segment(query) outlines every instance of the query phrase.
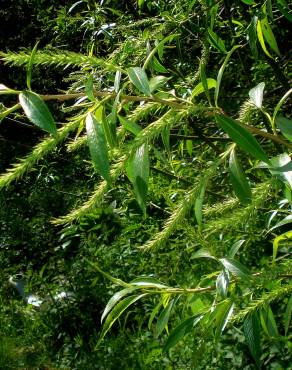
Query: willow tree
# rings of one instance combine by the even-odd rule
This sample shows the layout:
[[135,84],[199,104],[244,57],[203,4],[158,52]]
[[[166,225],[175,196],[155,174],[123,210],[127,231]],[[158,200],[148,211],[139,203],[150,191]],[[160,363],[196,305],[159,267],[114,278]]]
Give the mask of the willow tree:
[[[267,1],[260,5],[250,1],[180,1],[140,1],[129,10],[127,5],[114,6],[114,2],[108,1],[93,5],[86,1],[76,2],[69,11],[89,34],[86,54],[76,53],[65,50],[49,49],[15,52],[0,53],[3,63],[27,69],[27,87],[21,91],[2,85],[0,93],[18,101],[2,110],[1,119],[22,112],[29,121],[46,132],[47,136],[25,157],[0,176],[0,190],[27,175],[58,146],[65,145],[68,152],[78,152],[87,146],[92,160],[92,170],[99,176],[96,188],[86,202],[52,220],[55,225],[67,227],[104,204],[104,197],[113,201],[112,190],[125,185],[124,174],[132,187],[131,191],[141,212],[141,224],[147,219],[154,185],[158,175],[165,176],[169,185],[163,190],[165,206],[155,205],[167,215],[160,228],[149,240],[138,246],[141,253],[165,256],[176,248],[172,238],[180,238],[190,263],[186,283],[162,281],[160,276],[143,276],[127,282],[108,274],[93,258],[87,262],[122,290],[112,296],[102,315],[103,325],[98,345],[122,313],[139,300],[155,303],[147,325],[158,337],[166,330],[169,335],[163,346],[167,352],[188,334],[197,337],[197,343],[219,341],[226,326],[234,326],[243,331],[248,346],[257,366],[261,367],[261,341],[282,341],[287,351],[292,303],[291,267],[289,247],[292,232],[287,228],[291,220],[292,163],[290,159],[292,132],[288,109],[289,87],[289,51],[276,42],[282,37],[288,37],[284,27],[291,22],[291,14],[286,1]],[[33,66],[49,67],[64,70],[73,67],[70,78],[73,82],[68,91],[56,94],[36,93],[33,89]],[[258,243],[253,238],[255,231],[260,232],[267,262],[263,265],[257,261],[250,263]],[[56,101],[67,114],[66,122],[57,125],[46,101]],[[273,303],[281,301],[287,307],[282,311],[273,312]],[[173,181],[178,196],[173,196]]]

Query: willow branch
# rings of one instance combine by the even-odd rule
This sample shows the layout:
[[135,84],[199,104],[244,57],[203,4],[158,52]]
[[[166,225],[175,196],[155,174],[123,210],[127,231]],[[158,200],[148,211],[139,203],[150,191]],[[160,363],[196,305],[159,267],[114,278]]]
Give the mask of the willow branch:
[[[154,96],[150,97],[127,95],[121,95],[120,97],[122,101],[126,101],[141,102],[141,101],[148,102],[156,102],[165,105],[172,106],[178,108],[186,108],[186,105],[179,103],[174,100],[167,100]],[[52,100],[65,101],[84,97],[87,95],[83,93],[74,93],[72,94],[58,94],[44,95],[40,95],[42,99],[47,101]],[[116,98],[117,94],[113,92],[109,92],[95,91],[94,94],[95,97],[102,97]]]

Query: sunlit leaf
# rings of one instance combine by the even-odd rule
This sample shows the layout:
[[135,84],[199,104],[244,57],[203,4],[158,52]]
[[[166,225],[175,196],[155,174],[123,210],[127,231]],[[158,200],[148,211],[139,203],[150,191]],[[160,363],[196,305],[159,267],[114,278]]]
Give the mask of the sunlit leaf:
[[222,77],[228,62],[230,58],[234,51],[240,47],[239,45],[235,45],[227,54],[223,63],[219,70],[217,77],[216,85],[215,89],[214,98],[215,102],[215,106],[218,107],[218,101],[220,88]]
[[265,84],[266,83],[262,82],[255,87],[249,91],[249,95],[250,99],[255,106],[260,109],[261,107],[262,109],[263,96],[265,85]]
[[19,101],[25,113],[29,120],[37,126],[55,136],[57,132],[56,124],[51,113],[49,109],[45,103],[39,95],[33,92],[29,91],[24,91],[19,94]]
[[[200,83],[196,85],[192,92],[191,97],[193,98],[199,95],[204,92],[204,87],[202,82],[200,82]],[[216,84],[217,84],[216,80],[215,80],[211,78],[207,78],[207,89],[209,90],[213,88],[216,88]]]
[[231,258],[222,258],[218,261],[220,261],[226,269],[236,276],[246,280],[247,279],[248,281],[251,277],[249,269],[243,265],[238,261]]
[[92,113],[88,113],[86,120],[86,127],[88,143],[90,151],[91,156],[95,170],[108,182],[110,182],[110,168],[108,156],[108,150],[106,140],[102,126],[100,122],[98,122]]
[[147,96],[151,96],[151,92],[149,82],[146,73],[142,68],[138,67],[128,68],[128,74],[131,81],[137,89],[143,93]]
[[148,189],[149,171],[150,166],[149,159],[148,148],[147,144],[144,144],[140,147],[131,155],[126,164],[126,171],[128,176],[134,187],[136,198],[139,205],[145,216],[146,212],[146,197]]
[[260,43],[262,48],[266,55],[273,59],[273,58],[267,49],[266,46],[264,39],[263,33],[261,20],[258,20],[257,23],[257,31],[258,39]]
[[260,21],[261,22],[261,26],[264,37],[267,42],[272,50],[279,56],[280,56],[280,52],[274,35],[272,30],[268,22],[268,20],[266,16],[265,18]]
[[237,159],[237,157],[235,151],[236,150],[232,150],[230,154],[229,165],[230,177],[233,188],[236,195],[242,204],[245,205],[251,202],[252,193],[247,179]]
[[132,295],[125,298],[122,301],[118,302],[108,315],[103,325],[101,334],[97,344],[97,348],[101,342],[106,334],[110,329],[115,322],[127,308],[137,301],[143,297],[144,297],[148,294],[146,293],[138,295]]
[[38,45],[39,42],[37,42],[34,47],[31,53],[29,61],[27,67],[27,75],[26,80],[28,89],[31,90],[31,83],[32,73],[34,62],[34,60]]
[[224,298],[228,295],[227,294],[229,285],[230,278],[229,280],[229,275],[228,271],[224,269],[218,276],[216,280],[216,289],[220,296]]
[[216,119],[219,124],[222,128],[229,136],[235,143],[239,145],[239,147],[257,159],[269,164],[270,164],[269,158],[260,145],[251,133],[250,133],[238,123],[234,120],[226,116],[220,115],[216,115]]
[[125,117],[118,115],[119,120],[120,122],[124,127],[127,130],[134,134],[135,136],[139,134],[139,133],[142,129],[138,124],[133,121],[130,120],[125,118]]
[[282,241],[287,241],[292,239],[292,231],[288,231],[280,235],[274,239],[273,244],[273,263],[275,263],[276,258],[279,246],[279,243]]

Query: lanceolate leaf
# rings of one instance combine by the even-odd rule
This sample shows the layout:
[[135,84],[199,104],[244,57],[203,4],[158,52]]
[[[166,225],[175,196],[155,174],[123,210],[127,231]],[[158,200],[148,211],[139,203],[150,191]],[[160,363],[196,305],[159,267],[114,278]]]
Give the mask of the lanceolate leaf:
[[216,280],[216,287],[217,291],[221,297],[226,298],[229,285],[230,278],[229,280],[229,275],[228,271],[224,269],[218,276]]
[[170,334],[167,340],[164,349],[165,353],[166,352],[171,348],[177,344],[182,338],[194,329],[194,328],[200,321],[203,317],[203,315],[197,316],[199,315],[195,315],[185,320],[176,327]]
[[252,134],[249,133],[246,129],[242,127],[234,120],[226,116],[222,115],[216,115],[217,121],[222,128],[236,144],[237,144],[245,151],[257,159],[269,164],[270,164],[269,158]]
[[276,120],[277,127],[278,127],[283,135],[291,142],[292,142],[292,120],[288,119],[284,117],[278,117]]
[[[204,87],[202,82],[198,83],[193,90],[191,95],[192,97],[193,98],[199,95],[205,91]],[[215,88],[217,83],[216,80],[215,80],[211,78],[207,78],[207,89],[211,90],[209,89]]]
[[34,62],[34,58],[37,50],[38,44],[40,42],[37,42],[34,47],[31,53],[29,61],[27,68],[27,86],[30,91],[31,89],[31,82],[33,66]]
[[208,39],[211,45],[217,49],[219,51],[223,53],[226,53],[227,51],[225,47],[224,41],[213,31],[209,28],[208,29]]
[[284,322],[285,334],[286,336],[288,332],[291,319],[292,309],[292,296],[291,296],[288,301],[288,302],[284,315]]
[[221,302],[223,303],[218,306],[218,309],[216,313],[216,322],[215,339],[217,340],[219,339],[221,334],[225,328],[233,312],[234,307],[234,303],[231,302],[233,301],[228,300],[225,302]]
[[245,241],[246,240],[239,240],[233,244],[228,254],[228,257],[233,258]]
[[243,265],[239,262],[238,261],[231,258],[223,258],[219,260],[227,270],[228,270],[236,276],[246,280],[246,279],[250,279],[251,277],[249,270]]
[[145,216],[146,213],[146,197],[148,189],[149,171],[150,166],[149,161],[148,148],[147,144],[144,144],[136,150],[130,157],[126,164],[126,171],[128,176],[134,187],[135,192],[137,201]]
[[266,83],[262,82],[255,87],[249,91],[249,95],[250,99],[255,106],[260,109],[261,107],[262,109],[263,94],[265,86],[265,84]]
[[247,179],[237,159],[236,155],[235,150],[232,150],[230,154],[229,165],[230,176],[232,185],[235,193],[238,198],[243,205],[250,203],[252,195],[250,187]]
[[276,258],[279,246],[279,243],[282,241],[287,241],[291,239],[292,239],[292,231],[288,231],[280,235],[274,239],[273,246],[273,263],[275,263]]
[[108,182],[110,182],[110,168],[108,156],[108,150],[106,141],[102,126],[96,119],[92,113],[88,113],[86,120],[86,127],[88,142],[89,147],[91,156],[95,170]]
[[121,299],[127,295],[134,292],[134,290],[139,289],[136,287],[132,287],[130,288],[126,288],[114,294],[108,302],[104,310],[101,318],[101,322],[103,322],[104,319],[108,314]]
[[24,91],[19,94],[19,101],[25,113],[29,120],[37,126],[50,133],[53,135],[57,135],[57,130],[55,122],[50,111],[45,103],[38,94],[30,91]]
[[275,338],[279,335],[277,327],[273,313],[269,305],[268,307],[264,307],[260,312],[260,319],[262,326],[262,327],[266,334],[270,337]]
[[135,86],[136,88],[147,96],[151,96],[151,92],[149,82],[147,76],[145,72],[142,68],[138,67],[128,68],[128,74],[131,81]]
[[264,39],[262,27],[261,21],[259,19],[257,22],[257,31],[258,39],[262,47],[262,48],[266,55],[273,59],[273,58],[267,49],[266,46]]
[[256,60],[258,59],[257,38],[256,28],[258,19],[258,18],[259,17],[254,16],[248,28],[248,39],[251,50],[253,55]]
[[158,279],[151,277],[140,277],[142,278],[137,278],[131,281],[130,284],[133,285],[137,286],[141,288],[154,288],[163,289],[168,287],[166,285],[161,283]]
[[258,367],[260,367],[261,348],[260,337],[260,324],[257,311],[256,313],[255,311],[254,313],[250,315],[245,319],[244,324],[244,334],[250,351]]
[[115,306],[108,315],[103,326],[97,346],[100,344],[106,334],[110,329],[114,323],[128,307],[143,297],[144,297],[148,294],[146,293],[138,295],[132,295],[128,297],[127,297],[115,305]]
[[279,56],[280,56],[280,51],[279,51],[277,43],[271,28],[268,22],[268,20],[266,16],[265,18],[261,20],[261,26],[264,37],[272,50]]
[[139,133],[142,129],[138,124],[133,121],[127,119],[119,115],[118,116],[120,122],[124,127],[127,130],[134,134],[135,136],[139,134]]
[[218,107],[218,103],[219,93],[222,77],[228,62],[230,58],[234,51],[240,47],[239,45],[235,45],[228,53],[226,56],[224,61],[218,73],[217,77],[217,81],[215,89],[214,98],[215,102],[215,106]]
[[164,308],[158,318],[156,328],[156,336],[158,337],[162,332],[166,326],[169,319],[170,314],[176,299],[172,299],[172,301],[171,299],[165,308]]

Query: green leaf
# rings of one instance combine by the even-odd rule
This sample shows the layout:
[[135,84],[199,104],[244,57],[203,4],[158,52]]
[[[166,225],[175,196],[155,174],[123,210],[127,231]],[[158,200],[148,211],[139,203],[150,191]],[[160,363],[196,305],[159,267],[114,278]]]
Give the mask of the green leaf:
[[241,0],[244,4],[249,5],[253,5],[256,3],[252,0]]
[[134,188],[137,201],[145,216],[146,212],[146,197],[148,189],[149,172],[150,166],[149,159],[148,148],[147,144],[144,144],[136,150],[130,157],[127,161],[126,166],[126,171],[128,176],[134,187]]
[[131,281],[130,284],[133,285],[143,288],[154,288],[163,289],[168,287],[166,285],[161,283],[158,279],[151,277],[140,277],[142,278],[137,278]]
[[154,92],[165,84],[169,79],[168,77],[162,76],[154,76],[156,77],[152,77],[149,82],[150,92],[152,93]]
[[235,151],[236,150],[232,150],[230,154],[229,165],[230,176],[232,185],[235,193],[238,198],[243,205],[246,205],[250,203],[252,195],[250,187],[247,179],[237,159]]
[[205,249],[200,249],[191,256],[191,259],[204,258],[208,258],[213,259],[217,261],[217,258],[211,255],[209,251]]
[[285,101],[292,92],[292,88],[288,90],[282,97],[277,104],[274,110],[273,116],[272,119],[273,124],[274,124],[278,111],[280,110]]
[[256,60],[258,59],[257,38],[257,25],[258,17],[254,16],[248,28],[248,37],[249,45],[253,55]]
[[151,330],[151,326],[154,319],[156,315],[160,309],[163,303],[161,299],[156,306],[154,308],[151,313],[151,314],[149,318],[148,325],[148,329]]
[[267,49],[265,43],[262,29],[262,25],[260,20],[258,20],[257,23],[257,31],[258,39],[260,43],[262,48],[266,55],[273,59],[273,58]]
[[126,288],[114,294],[108,302],[104,310],[101,318],[101,322],[103,322],[104,319],[117,303],[124,297],[129,294],[138,289],[138,287],[132,287],[130,288]]
[[273,244],[273,264],[275,264],[275,262],[279,246],[279,243],[282,241],[286,241],[292,239],[292,231],[288,231],[280,235],[274,239]]
[[217,81],[214,95],[215,105],[217,107],[218,107],[218,103],[219,93],[221,83],[224,71],[230,58],[234,51],[240,47],[239,45],[235,45],[228,53],[226,56],[224,61],[218,73],[217,77]]
[[164,348],[164,352],[170,351],[169,350],[169,349],[176,345],[182,338],[194,329],[194,328],[200,321],[203,317],[203,315],[195,315],[187,319],[182,322],[177,326],[175,328],[170,334],[165,344]]
[[115,75],[114,86],[114,91],[118,94],[120,88],[121,72],[120,70],[117,70]]
[[92,113],[88,113],[86,119],[86,123],[87,139],[90,151],[91,156],[95,170],[108,182],[110,182],[110,168],[108,156],[108,150],[106,140],[102,126],[96,119]]
[[257,365],[257,367],[260,367],[261,348],[260,337],[260,324],[257,311],[256,313],[255,311],[254,313],[250,315],[245,319],[243,327],[244,329],[244,334],[250,351]]
[[226,50],[224,41],[213,31],[209,28],[208,29],[208,40],[211,45],[219,51],[223,53],[227,53],[227,50]]
[[248,268],[243,265],[238,261],[231,258],[221,258],[219,260],[227,270],[234,274],[236,276],[246,280],[246,279],[250,280],[251,278],[250,272]]
[[278,46],[275,37],[269,24],[268,21],[267,17],[266,17],[259,22],[261,22],[261,26],[264,37],[267,42],[272,50],[279,56],[280,56],[280,52],[278,48]]
[[228,271],[224,269],[218,276],[216,280],[216,289],[219,294],[221,297],[226,298],[228,290],[230,280]]
[[216,114],[216,119],[219,124],[222,128],[229,136],[235,143],[239,145],[239,147],[257,159],[269,164],[270,164],[269,158],[252,134],[248,132],[245,128],[241,127],[236,121],[226,116]]
[[278,8],[285,17],[291,22],[292,22],[292,15],[288,5],[286,1],[287,0],[277,0],[277,6]]
[[137,89],[143,93],[147,96],[151,96],[151,92],[149,82],[147,76],[145,72],[142,68],[138,67],[128,68],[128,75],[131,81]]
[[283,153],[275,157],[271,158],[271,161],[272,167],[269,168],[272,175],[278,175],[281,179],[289,184],[292,189],[292,172],[291,167],[292,163],[290,157],[287,153]]
[[234,258],[235,255],[238,251],[245,241],[246,240],[239,240],[233,244],[229,252],[228,253],[228,257],[230,258]]
[[118,116],[119,120],[121,124],[122,124],[124,128],[132,133],[136,136],[137,136],[142,129],[140,126],[133,121],[127,119],[119,115]]
[[35,56],[39,42],[37,42],[34,47],[31,53],[29,61],[27,67],[27,76],[26,80],[28,89],[31,90],[31,83],[32,73],[34,61]]
[[215,336],[215,340],[217,340],[220,338],[221,334],[224,330],[233,312],[234,307],[234,303],[231,302],[233,301],[228,300],[227,301],[223,302],[218,305],[217,306],[215,310],[216,312],[216,325]]
[[263,96],[265,85],[265,83],[264,82],[260,82],[256,87],[252,88],[249,92],[249,96],[251,101],[257,108],[261,109],[262,107]]
[[95,99],[93,89],[93,77],[94,76],[90,75],[87,80],[85,84],[85,91],[87,96],[89,100],[93,102],[94,100],[95,102]]
[[167,73],[168,71],[159,61],[154,55],[151,61],[151,65],[152,64],[154,70],[159,73]]
[[114,323],[128,307],[143,297],[144,297],[148,294],[146,293],[138,295],[132,295],[127,297],[118,303],[112,310],[108,315],[106,319],[102,328],[102,333],[101,331],[100,337],[96,346],[97,347],[98,347],[106,334],[110,329]]
[[[204,88],[203,84],[201,81],[200,83],[196,85],[192,92],[191,97],[193,98],[199,95],[205,91]],[[209,90],[213,88],[216,88],[217,83],[216,80],[215,80],[211,78],[207,78],[207,89]]]
[[19,94],[19,101],[25,113],[29,120],[37,126],[55,136],[57,135],[57,130],[55,122],[50,111],[45,103],[38,94],[30,91],[24,91]]
[[289,215],[287,216],[282,220],[275,225],[271,228],[270,228],[268,232],[269,232],[277,228],[292,222],[292,215]]
[[287,336],[291,319],[292,309],[292,294],[291,297],[290,297],[287,305],[286,308],[284,315],[284,320],[285,336]]
[[278,330],[277,327],[273,313],[269,305],[267,308],[265,306],[260,312],[260,319],[262,327],[266,334],[270,337],[275,338],[279,336]]
[[176,300],[177,299],[174,299],[170,300],[166,307],[163,309],[158,318],[156,328],[156,336],[158,337],[162,332],[166,326],[168,322],[171,311]]
[[292,142],[292,120],[288,119],[284,117],[277,117],[276,122],[277,126],[280,130],[283,135],[291,142]]

